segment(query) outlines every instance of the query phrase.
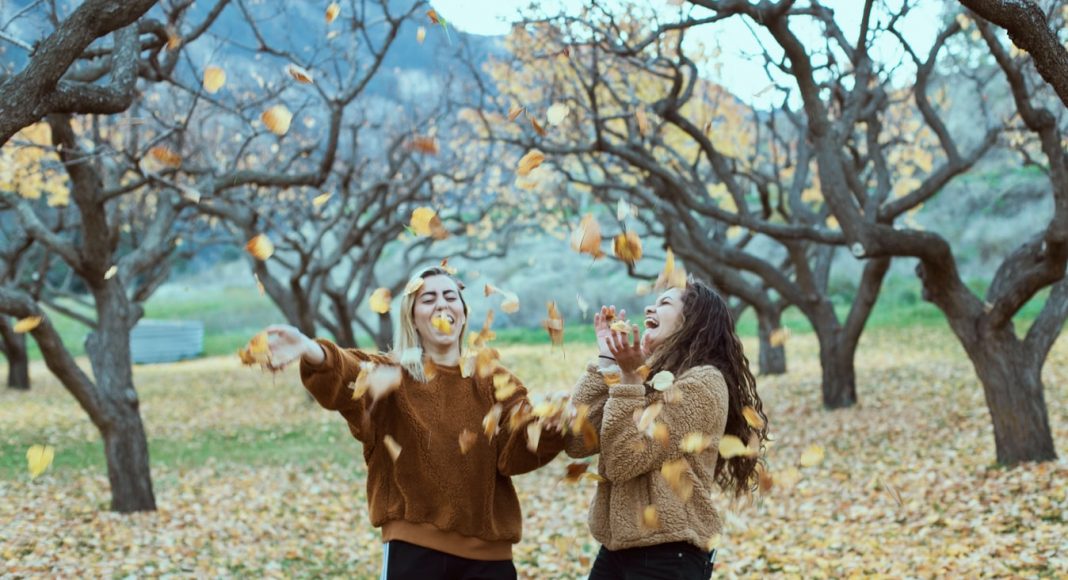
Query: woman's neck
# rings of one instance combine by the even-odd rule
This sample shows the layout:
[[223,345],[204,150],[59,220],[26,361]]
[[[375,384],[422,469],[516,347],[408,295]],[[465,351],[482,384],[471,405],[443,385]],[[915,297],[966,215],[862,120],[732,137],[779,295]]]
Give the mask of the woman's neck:
[[424,348],[425,353],[434,364],[443,367],[448,367],[457,366],[459,363],[460,350],[458,344],[454,344],[446,346],[432,345]]

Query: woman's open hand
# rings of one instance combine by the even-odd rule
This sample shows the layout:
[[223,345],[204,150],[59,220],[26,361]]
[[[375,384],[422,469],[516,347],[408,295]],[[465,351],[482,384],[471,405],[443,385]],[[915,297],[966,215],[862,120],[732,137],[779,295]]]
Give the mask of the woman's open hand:
[[600,311],[594,313],[594,327],[600,355],[607,356],[611,356],[608,344],[608,339],[612,336],[613,332],[610,327],[611,323],[617,318],[621,319],[625,319],[626,311],[621,309],[617,316],[614,306],[606,306],[602,305]]
[[[642,348],[639,328],[635,325],[631,325],[627,332],[612,332],[607,339],[607,345],[610,352],[623,374],[622,382],[629,384],[642,383],[637,371],[645,362],[645,358]],[[627,339],[632,336],[631,340]]]
[[320,345],[291,325],[273,325],[266,328],[268,339],[268,348],[270,352],[270,363],[271,367],[279,369],[303,357],[311,364],[321,364],[325,358],[325,353]]

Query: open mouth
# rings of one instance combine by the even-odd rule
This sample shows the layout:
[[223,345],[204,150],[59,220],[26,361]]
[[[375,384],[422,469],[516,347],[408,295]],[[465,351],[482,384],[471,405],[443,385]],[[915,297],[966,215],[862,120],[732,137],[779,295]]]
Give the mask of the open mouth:
[[659,324],[657,321],[651,318],[646,318],[644,324],[646,329],[653,329],[658,328]]

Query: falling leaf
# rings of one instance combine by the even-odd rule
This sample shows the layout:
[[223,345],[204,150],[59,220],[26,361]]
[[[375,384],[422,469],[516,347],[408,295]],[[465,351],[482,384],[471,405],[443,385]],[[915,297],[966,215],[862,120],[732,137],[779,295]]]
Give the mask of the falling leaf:
[[314,81],[313,77],[310,71],[293,63],[286,65],[286,71],[289,76],[299,83],[304,84],[312,84]]
[[422,277],[418,277],[413,279],[408,282],[404,290],[404,295],[409,295],[419,291],[423,287],[424,283],[424,279]]
[[268,129],[273,133],[279,136],[284,136],[289,130],[293,116],[289,109],[283,105],[279,104],[271,107],[261,114],[261,120]]
[[712,436],[699,432],[691,432],[684,436],[680,443],[680,450],[685,453],[692,454],[698,454],[702,452],[710,446],[712,442]]
[[742,411],[742,414],[747,424],[754,429],[762,429],[765,424],[759,413],[751,406],[745,406]]
[[582,315],[583,319],[585,319],[589,308],[589,304],[580,294],[576,294],[576,302],[579,309]]
[[512,407],[508,419],[508,429],[511,431],[516,431],[527,423],[531,416],[531,406],[526,401]]
[[380,287],[373,292],[369,299],[369,304],[372,311],[379,314],[387,314],[390,310],[392,294],[389,288]]
[[340,14],[341,6],[335,2],[328,5],[325,14],[325,19],[327,24],[334,22]]
[[629,231],[618,235],[614,238],[613,247],[613,252],[615,256],[625,263],[632,265],[642,258],[642,246],[639,236],[634,231]]
[[571,432],[582,436],[584,448],[593,450],[597,447],[599,438],[598,431],[588,419],[590,409],[589,405],[581,404],[576,407],[575,416],[571,424]]
[[631,208],[629,203],[625,199],[620,199],[617,203],[617,209],[616,213],[617,221],[624,222],[627,217],[631,214]]
[[509,111],[508,115],[508,119],[510,122],[515,120],[525,110],[523,106],[515,105]]
[[493,383],[495,391],[495,397],[497,401],[502,401],[506,400],[516,392],[518,387],[513,381],[511,376],[507,373],[498,373],[493,375]]
[[419,26],[416,33],[416,39],[419,44],[421,44],[425,41],[426,35],[426,28],[423,26]]
[[523,156],[519,161],[516,173],[520,176],[528,176],[533,169],[539,167],[545,159],[545,155],[540,151],[536,149],[532,149]]
[[182,158],[180,155],[169,148],[163,145],[152,147],[149,151],[149,155],[161,164],[171,167],[180,167],[182,163]]
[[439,264],[439,268],[445,270],[448,274],[452,276],[456,276],[458,272],[458,269],[449,265],[449,258],[443,258]]
[[641,515],[641,522],[643,527],[652,530],[658,529],[660,526],[660,522],[655,508],[652,504],[644,508]]
[[204,71],[202,85],[206,92],[213,94],[220,90],[225,85],[226,79],[226,74],[224,70],[217,66],[207,66]]
[[570,109],[568,105],[561,103],[554,103],[547,111],[547,121],[549,125],[554,126],[560,125],[568,115],[570,113]]
[[614,332],[622,333],[626,333],[630,331],[630,325],[627,321],[623,320],[614,320],[610,325],[610,330]]
[[660,289],[677,288],[684,291],[686,287],[686,271],[680,266],[676,266],[674,255],[669,247],[666,253],[665,264],[663,271],[659,275],[655,287]]
[[408,142],[408,147],[412,150],[429,155],[437,155],[440,150],[438,141],[436,137],[424,136],[415,136]]
[[727,434],[722,436],[719,443],[719,455],[724,459],[729,459],[735,457],[750,457],[756,455],[756,450],[748,448],[737,436]]
[[49,445],[32,445],[26,452],[28,467],[31,479],[35,479],[47,470],[53,462],[54,454],[54,448]]
[[769,336],[769,344],[773,347],[780,347],[786,343],[790,335],[790,331],[788,327],[781,327],[772,331]]
[[670,434],[666,424],[658,422],[654,424],[651,433],[651,438],[665,448],[669,446],[670,442]]
[[355,381],[349,385],[353,392],[351,396],[352,400],[357,400],[364,396],[368,391],[370,387],[369,378],[370,372],[376,367],[375,363],[366,361],[362,361],[359,366],[360,370]]
[[762,464],[758,463],[758,488],[761,494],[768,494],[774,486],[774,477],[764,468]]
[[247,242],[245,249],[249,254],[258,260],[265,261],[273,255],[274,251],[274,246],[270,239],[264,234],[259,234]]
[[113,278],[117,274],[118,270],[117,265],[113,265],[104,273],[104,280],[109,280]]
[[824,448],[816,443],[807,448],[802,454],[798,463],[803,467],[811,467],[821,464],[825,457]]
[[620,383],[622,378],[622,371],[617,365],[613,365],[608,367],[600,368],[599,371],[603,377],[606,385],[609,386],[613,386]]
[[385,435],[383,439],[383,443],[386,449],[393,461],[396,461],[402,451],[402,447],[395,441],[393,437],[389,435]]
[[260,332],[253,336],[245,346],[237,352],[243,364],[247,365],[258,364],[262,366],[270,366],[270,351],[269,347],[268,336],[266,332]]
[[549,334],[551,341],[554,346],[562,346],[564,335],[564,320],[554,301],[551,301],[547,303],[548,318],[543,321],[543,326]]
[[451,334],[452,326],[450,322],[443,313],[431,318],[431,325],[441,333],[447,335]]
[[477,441],[477,435],[473,432],[465,428],[459,435],[459,446],[462,455],[466,455],[471,448]]
[[482,425],[484,434],[488,439],[492,440],[497,430],[503,409],[502,405],[499,403],[495,403],[490,409],[484,417]]
[[494,374],[498,367],[499,353],[496,349],[490,348],[482,348],[476,356],[476,371],[479,377],[485,378]]
[[650,367],[646,365],[642,365],[637,368],[635,372],[636,372],[643,382],[647,380],[651,371]]
[[676,377],[670,371],[661,371],[652,377],[651,383],[654,389],[663,392],[673,385]]
[[431,22],[436,25],[441,23],[441,18],[438,14],[434,9],[431,9],[426,12],[426,14]]
[[373,400],[377,401],[400,387],[402,380],[402,372],[400,368],[396,366],[388,364],[378,364],[368,372],[368,385],[370,394]]
[[540,136],[546,136],[547,132],[538,122],[532,115],[529,119],[531,125],[534,131]]
[[675,460],[665,462],[661,467],[660,473],[674,493],[684,503],[688,501],[692,495],[694,488],[693,482],[687,475],[689,465],[685,458],[680,458]]
[[328,202],[332,195],[331,193],[327,192],[319,195],[315,197],[312,201],[313,206],[318,208],[324,205]]
[[539,421],[535,421],[527,425],[527,447],[532,453],[536,453],[537,451],[542,431],[542,423]]
[[423,236],[429,236],[436,240],[441,240],[448,237],[448,232],[444,227],[440,218],[434,210],[428,207],[418,207],[413,211],[410,222],[410,227],[416,235]]
[[663,403],[658,401],[649,405],[642,411],[639,419],[637,425],[638,430],[642,432],[648,432],[653,425],[655,420],[660,414],[663,408]]
[[571,245],[572,249],[580,253],[588,254],[595,258],[599,258],[604,255],[601,249],[601,240],[602,240],[600,227],[593,214],[586,214],[572,233],[571,238]]
[[13,327],[13,332],[21,334],[28,333],[39,326],[43,319],[43,316],[30,316],[18,320]]
[[478,348],[482,348],[489,342],[496,338],[496,334],[490,329],[494,318],[494,310],[489,310],[480,331],[469,336],[469,342],[472,347]]
[[518,296],[514,293],[486,284],[484,288],[485,296],[489,297],[493,294],[498,293],[502,295],[503,300],[501,304],[501,308],[505,313],[512,314],[519,310],[520,305]]
[[636,283],[635,294],[638,296],[645,296],[651,293],[653,289],[651,283],[644,281],[640,281]]
[[634,115],[637,123],[637,127],[640,135],[645,137],[649,132],[649,120],[644,110],[640,108],[635,111]]
[[568,465],[563,480],[568,483],[576,483],[583,479],[588,479],[597,482],[603,482],[608,480],[597,474],[588,471],[591,464],[588,462],[575,462]]
[[177,50],[181,47],[183,40],[177,29],[172,26],[167,26],[165,30],[167,39],[166,45],[166,49],[172,52]]

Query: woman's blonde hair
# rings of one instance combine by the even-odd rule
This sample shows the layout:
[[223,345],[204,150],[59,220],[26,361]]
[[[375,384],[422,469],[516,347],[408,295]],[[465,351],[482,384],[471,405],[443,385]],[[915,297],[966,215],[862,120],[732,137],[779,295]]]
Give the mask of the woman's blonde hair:
[[[414,307],[420,292],[416,291],[406,294],[403,298],[399,315],[394,351],[400,360],[402,368],[413,378],[421,382],[426,382],[427,378],[425,372],[423,351],[420,338],[414,323]],[[407,287],[411,287],[416,280],[423,279],[433,276],[446,276],[456,284],[464,313],[464,322],[461,328],[458,339],[462,357],[469,310],[463,295],[464,284],[444,268],[439,266],[425,268],[417,272],[410,280]]]

